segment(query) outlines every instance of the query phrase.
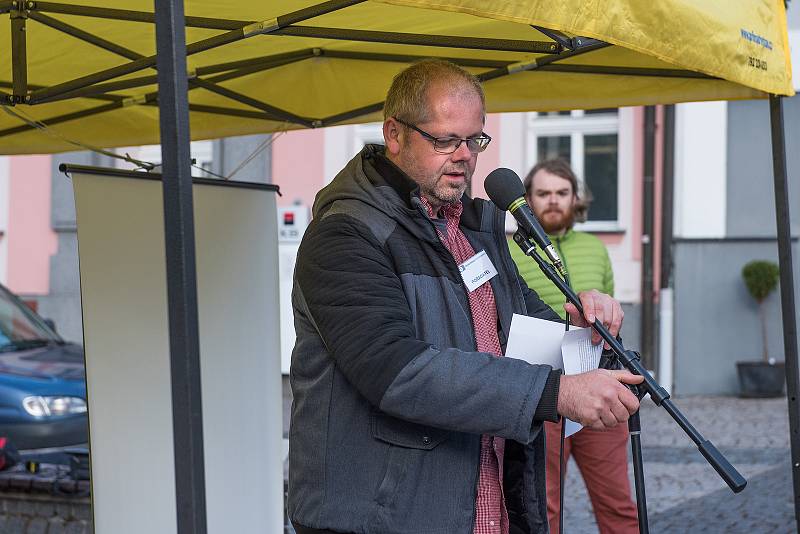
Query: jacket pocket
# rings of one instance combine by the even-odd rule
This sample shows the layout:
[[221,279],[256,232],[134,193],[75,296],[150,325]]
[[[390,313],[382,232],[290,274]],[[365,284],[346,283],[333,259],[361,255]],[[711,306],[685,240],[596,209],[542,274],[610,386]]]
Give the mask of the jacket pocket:
[[446,430],[425,426],[395,418],[379,412],[373,412],[370,416],[371,433],[374,438],[389,444],[401,447],[426,450],[431,450],[448,438],[450,432]]
[[396,508],[396,497],[409,473],[416,473],[424,462],[424,457],[440,444],[447,439],[449,432],[444,430],[404,421],[379,412],[373,412],[370,416],[370,430],[373,438],[386,444],[386,449],[383,472],[375,493],[375,502],[382,508],[386,507]]

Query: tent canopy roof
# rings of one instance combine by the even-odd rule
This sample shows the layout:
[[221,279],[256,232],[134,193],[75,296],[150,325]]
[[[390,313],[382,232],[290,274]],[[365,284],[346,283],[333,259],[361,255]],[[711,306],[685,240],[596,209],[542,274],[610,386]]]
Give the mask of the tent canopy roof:
[[[393,76],[411,62],[424,57],[444,57],[462,65],[483,80],[489,112],[594,108],[705,100],[762,98],[770,94],[793,95],[785,13],[782,0],[667,0],[653,4],[634,0],[609,1],[447,0],[333,0],[321,3],[305,0],[246,3],[229,0],[186,0],[191,127],[193,140],[380,120],[383,98]],[[151,0],[115,0],[79,0],[81,5],[56,2],[0,0],[0,40],[13,46],[0,48],[0,99],[6,104],[0,118],[0,154],[74,151],[71,140],[102,148],[158,143],[155,29]]]

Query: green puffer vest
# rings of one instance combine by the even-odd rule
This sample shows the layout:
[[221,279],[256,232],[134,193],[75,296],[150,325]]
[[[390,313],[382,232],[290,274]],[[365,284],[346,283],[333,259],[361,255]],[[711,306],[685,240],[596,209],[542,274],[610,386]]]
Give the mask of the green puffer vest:
[[[594,289],[613,296],[614,292],[614,282],[612,269],[607,250],[603,242],[594,235],[569,229],[563,237],[549,235],[568,272],[573,290],[577,293]],[[509,238],[509,247],[520,274],[530,289],[534,290],[544,302],[551,307],[564,319],[566,315],[564,309],[565,298],[557,288],[543,274],[533,259],[526,257],[517,244]]]

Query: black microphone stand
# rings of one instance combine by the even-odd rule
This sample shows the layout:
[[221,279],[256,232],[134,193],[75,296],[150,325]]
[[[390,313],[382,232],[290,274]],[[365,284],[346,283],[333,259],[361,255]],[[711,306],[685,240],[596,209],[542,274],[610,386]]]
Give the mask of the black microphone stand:
[[[618,361],[634,374],[643,376],[644,380],[640,385],[628,385],[640,400],[648,393],[656,405],[664,408],[695,444],[700,452],[734,493],[740,493],[748,483],[716,447],[696,430],[670,399],[669,393],[663,389],[642,365],[636,352],[627,350],[605,327],[600,321],[596,320],[592,326],[610,347]],[[649,530],[647,518],[646,503],[641,445],[641,429],[638,409],[629,419],[628,423],[630,432],[639,528],[641,534],[647,534]],[[518,229],[512,238],[526,255],[534,259],[547,278],[551,280],[570,302],[583,314],[583,307],[577,295],[558,274],[553,266],[542,258],[536,251],[536,246],[522,229]]]

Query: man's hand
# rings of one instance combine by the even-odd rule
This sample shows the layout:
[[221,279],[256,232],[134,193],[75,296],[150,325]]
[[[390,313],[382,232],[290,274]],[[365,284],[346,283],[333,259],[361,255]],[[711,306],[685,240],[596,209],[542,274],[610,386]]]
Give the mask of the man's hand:
[[[578,295],[585,313],[582,317],[573,303],[565,303],[564,308],[569,315],[573,325],[584,327],[592,325],[597,319],[608,329],[612,336],[617,336],[622,324],[624,313],[619,302],[610,296],[595,290],[581,292]],[[596,331],[592,329],[592,343],[598,344],[602,339]],[[609,345],[605,343],[604,348],[609,349]]]
[[613,370],[597,369],[576,375],[561,375],[560,380],[557,408],[559,414],[590,428],[597,429],[610,428],[626,421],[639,407],[639,400],[624,384],[637,384],[643,382],[643,377],[623,370]]

